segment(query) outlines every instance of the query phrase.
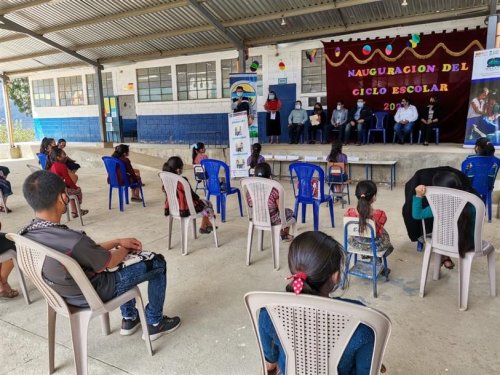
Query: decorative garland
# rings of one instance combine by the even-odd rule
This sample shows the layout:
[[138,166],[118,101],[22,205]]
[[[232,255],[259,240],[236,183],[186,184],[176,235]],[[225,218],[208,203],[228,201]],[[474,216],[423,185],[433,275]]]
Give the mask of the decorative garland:
[[439,48],[443,48],[447,54],[454,57],[458,57],[462,56],[468,52],[473,46],[477,46],[480,49],[484,49],[483,45],[477,40],[474,40],[463,50],[459,52],[454,52],[449,49],[443,42],[438,43],[430,53],[425,55],[422,55],[416,52],[413,48],[405,47],[398,56],[392,58],[385,56],[383,52],[379,49],[377,49],[365,60],[358,59],[352,51],[347,52],[344,57],[339,63],[335,63],[329,58],[328,54],[324,54],[327,61],[331,66],[336,67],[343,65],[347,58],[350,56],[359,64],[366,64],[370,62],[375,56],[376,53],[383,59],[388,62],[395,62],[401,58],[408,50],[418,59],[422,60],[427,59],[431,57],[436,53]]

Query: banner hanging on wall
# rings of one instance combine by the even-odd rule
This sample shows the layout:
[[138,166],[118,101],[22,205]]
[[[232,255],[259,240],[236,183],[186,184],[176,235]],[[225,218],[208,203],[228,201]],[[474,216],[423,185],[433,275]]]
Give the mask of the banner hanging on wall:
[[481,50],[474,53],[472,77],[467,118],[467,124],[464,142],[464,146],[473,146],[478,138],[483,137],[487,137],[496,147],[500,147],[500,131],[499,127],[500,105],[500,48]]
[[[439,101],[442,117],[440,121],[440,137],[442,141],[461,143],[463,139],[468,105],[467,99],[470,88],[473,55],[475,51],[484,49],[486,38],[486,29],[476,29],[447,33],[415,34],[382,39],[332,42],[324,42],[325,50],[328,108],[334,108],[337,101],[342,100],[349,109],[355,106],[358,98],[362,97],[366,103],[374,112],[385,111],[394,115],[400,104],[403,97],[408,96],[420,113],[429,103],[430,95],[436,95]],[[388,125],[392,130],[393,122]]]
[[251,153],[248,120],[247,114],[244,110],[243,112],[232,113],[228,115],[230,158],[230,164],[231,176],[232,178],[239,177],[249,177],[249,168],[246,162]]
[[248,116],[248,127],[249,135],[253,143],[258,141],[258,127],[257,104],[257,73],[231,73],[229,77],[230,83],[230,90],[231,108],[233,113],[242,111],[246,111]]

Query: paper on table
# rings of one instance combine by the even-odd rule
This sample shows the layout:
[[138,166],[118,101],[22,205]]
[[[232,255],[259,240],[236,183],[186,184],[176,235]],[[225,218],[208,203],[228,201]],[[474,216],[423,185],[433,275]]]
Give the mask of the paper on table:
[[348,162],[351,161],[358,161],[360,160],[359,157],[355,156],[348,156]]
[[309,116],[310,121],[311,125],[311,126],[315,126],[319,125],[319,116],[315,114],[316,115],[313,115]]

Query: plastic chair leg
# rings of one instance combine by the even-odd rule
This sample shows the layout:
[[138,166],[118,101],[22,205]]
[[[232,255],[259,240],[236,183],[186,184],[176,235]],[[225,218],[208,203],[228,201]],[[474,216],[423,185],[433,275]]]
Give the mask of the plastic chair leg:
[[306,219],[306,209],[307,205],[304,203],[302,203],[302,223],[305,223]]
[[173,218],[170,214],[167,219],[168,225],[167,223],[168,229],[168,248],[166,249],[170,250],[171,248],[172,232]]
[[263,240],[264,234],[263,230],[257,229],[258,239],[258,251],[263,251]]
[[472,263],[473,256],[468,256],[468,254],[463,258],[459,257],[458,261],[459,271],[459,310],[463,311],[467,310],[468,304],[468,296],[470,281],[470,275]]
[[79,375],[86,375],[88,372],[88,357],[87,347],[88,329],[91,313],[89,310],[71,314],[69,315],[71,332],[76,374]]
[[297,197],[295,200],[294,211],[294,215],[297,219],[298,221],[298,216],[299,202]]
[[139,185],[140,196],[141,198],[143,207],[147,207],[145,205],[145,202],[143,190],[141,185]]
[[218,248],[219,247],[218,242],[217,231],[215,218],[213,216],[210,220],[211,223],[213,228],[214,238],[216,248]]
[[119,208],[122,213],[124,210],[124,203],[123,201],[124,199],[123,194],[124,196],[123,188],[121,187],[118,188],[119,204]]
[[279,263],[280,241],[280,234],[281,226],[273,226],[271,230],[272,242],[272,250],[273,266],[275,271],[279,271]]
[[17,261],[16,254],[14,254],[12,258],[13,263],[18,277],[20,287],[24,297],[26,304],[28,305],[31,303],[29,297],[27,290],[25,281],[24,276],[19,266]]
[[187,246],[189,225],[189,221],[184,218],[180,218],[181,230],[181,244],[182,254],[183,256],[187,255]]
[[488,218],[488,222],[491,223],[492,215],[492,193],[490,190],[487,194],[487,202]]
[[495,251],[493,251],[487,255],[488,268],[489,274],[490,292],[491,296],[495,297],[496,295],[496,271],[495,266],[496,262],[495,257],[496,259]]
[[196,218],[194,218],[193,217],[192,222],[193,238],[196,239],[197,239],[197,231]]
[[110,185],[109,192],[109,202],[108,207],[109,205],[108,209],[111,209],[112,199],[112,193],[113,189]]
[[55,367],[55,335],[56,321],[57,315],[55,311],[47,303],[48,329],[48,338],[49,360],[49,374],[54,373]]
[[441,267],[442,257],[440,254],[436,253],[434,255],[434,265],[433,276],[433,280],[440,280],[440,273]]
[[387,273],[388,267],[387,256],[384,256],[383,258],[384,272],[386,277],[386,281],[389,281],[389,277],[388,272]]
[[247,248],[246,261],[246,265],[248,266],[250,265],[251,251],[253,239],[253,223],[251,222],[249,222],[248,232],[247,239]]
[[125,198],[125,202],[128,206],[129,202],[129,189],[126,187],[122,187],[124,194]]
[[374,298],[377,298],[378,297],[377,290],[377,258],[374,256],[373,256],[371,261],[372,265],[372,276],[373,290],[373,294]]
[[[334,206],[333,199],[329,202],[329,207],[331,223],[333,229],[335,227],[334,222],[334,211],[333,204]],[[319,208],[318,206],[318,210],[319,211]],[[340,198],[343,199],[343,197]],[[320,213],[318,212],[318,214]]]
[[142,331],[143,331],[143,336],[148,352],[151,356],[153,356],[153,352],[151,343],[149,335],[147,323],[145,315],[144,304],[139,290],[137,286],[135,287],[137,290],[137,294],[135,298],[136,301],[136,305],[140,319]]
[[313,227],[314,231],[318,231],[319,227],[319,204],[316,203],[316,201],[313,205]]
[[422,271],[421,275],[420,288],[419,294],[423,299],[425,292],[425,288],[427,277],[432,249],[430,244],[426,245],[426,246],[423,258]]
[[239,206],[240,212],[240,216],[243,217],[242,202],[241,198],[241,194],[240,191],[237,191]]
[[226,198],[227,198],[225,194],[221,196],[220,204],[221,208],[220,207],[221,215],[221,220],[222,222],[226,222]]
[[102,332],[104,336],[106,336],[110,334],[111,332],[110,324],[109,313],[105,313],[101,315],[100,314],[101,326]]
[[[219,194],[217,197],[216,195],[216,199],[217,213],[220,214],[221,212],[221,197]],[[224,222],[224,220],[221,221]]]

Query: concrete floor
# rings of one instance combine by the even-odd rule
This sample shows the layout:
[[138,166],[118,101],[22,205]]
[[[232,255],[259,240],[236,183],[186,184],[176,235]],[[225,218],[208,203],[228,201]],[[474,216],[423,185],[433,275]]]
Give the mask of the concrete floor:
[[[146,209],[134,202],[120,214],[116,199],[110,212],[107,207],[107,189],[104,168],[82,168],[79,174],[84,196],[84,208],[90,209],[83,229],[97,241],[120,237],[134,236],[143,241],[144,248],[165,254],[168,264],[168,283],[165,313],[182,317],[182,327],[153,343],[155,357],[149,357],[139,332],[130,337],[121,337],[118,332],[121,320],[118,310],[111,314],[112,335],[102,336],[98,320],[92,321],[89,334],[89,374],[259,374],[260,368],[257,345],[243,302],[245,292],[256,290],[283,291],[288,276],[286,243],[281,246],[281,270],[273,272],[269,237],[265,237],[265,252],[254,251],[250,268],[245,266],[247,220],[238,216],[236,198],[229,198],[227,222],[219,225],[219,249],[214,248],[213,235],[202,235],[196,240],[189,238],[189,256],[181,256],[179,230],[176,225],[173,234],[173,250],[167,251],[166,221],[163,215],[163,196],[155,167],[163,163],[159,158],[158,163],[141,167],[145,183]],[[416,252],[414,243],[409,242],[401,216],[403,189],[400,183],[393,192],[385,185],[379,185],[377,206],[386,210],[389,219],[387,225],[395,250],[388,261],[392,271],[389,282],[379,281],[379,298],[373,299],[370,281],[352,278],[345,297],[357,299],[386,313],[394,323],[384,361],[389,374],[500,374],[500,326],[499,322],[500,298],[489,297],[486,259],[479,259],[473,263],[468,312],[460,312],[457,305],[458,289],[457,270],[443,272],[441,281],[428,280],[425,299],[418,296],[422,253]],[[21,296],[13,300],[0,299],[0,374],[41,374],[47,372],[46,305],[38,291],[29,283],[32,305],[26,306]],[[15,194],[8,201],[13,213],[0,215],[3,232],[16,231],[32,218],[32,212],[22,197],[22,182],[29,172],[25,165],[33,160],[2,161],[13,171],[10,176]],[[56,369],[58,374],[73,374],[73,363],[68,321],[61,317],[57,324]],[[320,229],[342,242],[341,218],[344,213],[340,205],[335,205],[336,228],[330,228],[326,206],[321,209]],[[485,223],[484,238],[500,249],[499,220],[494,218],[491,224]],[[292,207],[291,186],[283,180],[287,196],[287,206]],[[313,228],[311,221],[298,225],[299,233]],[[82,230],[78,220],[71,220],[69,227]],[[11,276],[12,285],[17,286],[16,276]],[[144,284],[141,289],[146,297]]]

